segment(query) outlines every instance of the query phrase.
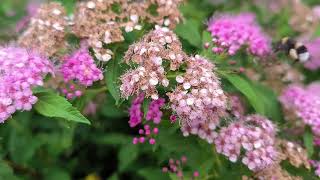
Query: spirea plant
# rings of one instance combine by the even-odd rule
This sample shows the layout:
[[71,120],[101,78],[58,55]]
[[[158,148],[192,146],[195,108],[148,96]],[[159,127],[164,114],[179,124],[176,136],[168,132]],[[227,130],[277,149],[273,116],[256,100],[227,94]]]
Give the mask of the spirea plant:
[[286,0],[264,1],[184,0],[55,0],[49,1],[4,0],[0,11],[0,179],[80,179],[91,180],[144,179],[148,180],[165,179],[179,180],[244,179],[317,179],[320,175],[320,92],[319,25],[320,19],[319,6],[311,0],[305,2]]

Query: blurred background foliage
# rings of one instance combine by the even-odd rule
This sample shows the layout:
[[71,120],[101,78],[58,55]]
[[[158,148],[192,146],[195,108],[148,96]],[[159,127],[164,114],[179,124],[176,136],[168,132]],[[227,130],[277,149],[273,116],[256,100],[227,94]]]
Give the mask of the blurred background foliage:
[[[215,153],[213,147],[206,142],[194,137],[184,139],[179,130],[178,124],[171,125],[168,119],[164,119],[160,127],[160,133],[155,146],[141,145],[132,145],[132,138],[137,132],[129,128],[127,110],[129,103],[125,102],[118,106],[111,91],[105,91],[104,97],[97,96],[99,91],[93,90],[84,97],[72,103],[83,111],[84,105],[96,98],[102,99],[102,104],[95,114],[87,116],[92,125],[78,124],[60,119],[46,118],[34,112],[23,112],[17,114],[0,126],[0,179],[16,180],[21,179],[34,179],[63,180],[74,179],[97,180],[137,179],[156,180],[175,179],[176,177],[161,173],[161,167],[166,164],[169,158],[179,158],[184,154],[188,159],[186,170],[191,174],[193,170],[197,170],[201,173],[199,179],[241,179],[241,175],[250,175],[249,170],[240,163],[231,163],[224,157]],[[236,0],[213,4],[208,0],[189,0],[181,8],[186,21],[180,25],[175,30],[182,40],[184,48],[187,52],[192,53],[200,52],[207,55],[216,60],[218,66],[223,67],[225,62],[202,50],[202,44],[207,41],[209,35],[204,32],[206,20],[214,13],[223,12],[232,12],[251,11],[257,14],[257,19],[267,32],[277,31],[272,39],[279,39],[283,36],[293,36],[297,34],[288,26],[289,16],[285,10],[278,14],[270,14],[267,10],[257,6],[251,1]],[[281,126],[284,122],[276,94],[268,88],[256,82],[252,82],[243,76],[223,76],[223,85],[225,90],[229,92],[241,92],[248,103],[249,112],[256,111],[272,119]],[[17,37],[14,29],[16,22],[26,14],[25,8],[28,0],[1,0],[0,11],[0,45],[7,45]],[[302,176],[306,179],[315,179],[312,172],[302,169],[296,169],[284,163],[289,172]],[[63,3],[70,14],[73,10],[76,0],[57,0]],[[141,35],[129,34],[126,42],[122,44],[124,50]],[[241,62],[238,66],[254,66],[254,64],[248,65],[248,61],[243,59],[243,55],[239,54],[233,58]],[[308,73],[307,80],[319,79],[319,72]],[[319,0],[304,0],[307,4],[312,5],[319,4]],[[112,60],[108,65],[113,69]]]

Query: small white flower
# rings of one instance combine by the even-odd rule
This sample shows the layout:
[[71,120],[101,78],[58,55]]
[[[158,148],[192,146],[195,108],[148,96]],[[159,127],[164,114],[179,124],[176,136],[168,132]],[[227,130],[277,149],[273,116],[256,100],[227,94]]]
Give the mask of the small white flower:
[[150,86],[151,85],[153,85],[154,86],[158,84],[158,79],[156,78],[153,78],[149,79]]
[[165,26],[169,26],[170,24],[170,19],[165,19],[164,24]]
[[135,24],[134,29],[139,30],[143,29],[142,28],[142,26],[140,25],[136,25]]
[[190,89],[191,87],[190,83],[187,82],[183,84],[183,88],[186,90]]
[[147,49],[143,47],[143,49],[142,47],[139,54],[142,55],[146,52],[147,52]]
[[55,15],[60,15],[61,13],[62,12],[58,9],[53,9],[52,13]]
[[130,16],[130,20],[135,23],[137,23],[139,20],[139,16],[135,14],[134,14]]
[[169,80],[168,79],[164,79],[162,80],[162,84],[164,87],[168,87],[169,83]]
[[156,65],[160,66],[162,63],[162,58],[160,57],[156,57],[152,58],[152,60]]
[[176,58],[175,54],[173,53],[172,52],[169,56],[170,59],[175,60]]
[[172,43],[172,38],[169,36],[167,36],[165,37],[166,43],[170,43],[168,44]]
[[97,6],[96,5],[94,2],[90,1],[88,2],[87,3],[87,8],[92,9],[93,9]]
[[127,33],[129,32],[132,32],[133,31],[133,27],[131,26],[127,26],[126,25],[125,30]]
[[179,83],[183,83],[184,82],[184,78],[182,76],[178,75],[177,77],[176,75],[176,81]]
[[157,100],[159,98],[157,94],[152,94],[151,97],[153,100]]
[[194,104],[194,98],[188,98],[187,101],[186,101],[189,106],[190,106]]
[[61,31],[65,29],[58,23],[54,23],[53,25],[53,29],[54,28],[59,31]]
[[101,60],[105,62],[107,62],[113,57],[109,54],[106,54],[102,55],[102,56]]

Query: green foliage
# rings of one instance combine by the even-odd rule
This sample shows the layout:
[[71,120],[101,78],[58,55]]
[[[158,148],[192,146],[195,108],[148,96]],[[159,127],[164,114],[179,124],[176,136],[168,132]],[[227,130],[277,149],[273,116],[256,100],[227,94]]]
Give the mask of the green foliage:
[[201,36],[199,30],[200,25],[198,21],[193,20],[189,20],[182,24],[180,24],[176,27],[175,32],[182,38],[186,40],[192,45],[199,48],[201,47],[201,41],[202,43]]
[[313,135],[310,129],[311,128],[307,128],[303,135],[304,146],[306,147],[308,154],[309,157],[311,158],[314,153],[313,139]]
[[[116,180],[127,179],[164,180],[178,180],[177,176],[172,173],[163,174],[160,168],[167,165],[169,157],[177,159],[185,155],[188,159],[185,169],[185,179],[190,178],[194,170],[199,171],[200,175],[199,179],[209,180],[218,179],[241,179],[242,175],[252,176],[252,172],[240,162],[232,163],[222,155],[218,154],[212,145],[198,138],[191,136],[187,138],[182,136],[179,123],[171,124],[168,119],[171,113],[168,107],[164,107],[164,117],[159,127],[159,134],[156,138],[156,145],[152,146],[147,143],[142,145],[132,145],[132,139],[140,135],[136,132],[140,127],[131,129],[128,124],[128,110],[131,102],[121,99],[119,88],[120,84],[119,78],[129,67],[123,63],[123,56],[130,45],[138,40],[154,26],[149,24],[143,24],[143,30],[124,33],[125,42],[121,43],[110,44],[105,46],[114,52],[113,58],[105,65],[105,79],[86,90],[85,95],[78,99],[70,101],[45,88],[35,88],[33,91],[38,98],[38,102],[34,106],[35,111],[18,113],[5,123],[0,126],[0,179],[20,180],[29,179],[61,180],[78,179],[93,180],[88,178],[90,174],[97,174],[101,179]],[[189,0],[179,8],[184,16],[184,21],[178,25],[174,31],[181,41],[185,52],[204,56],[216,64],[216,72],[222,80],[224,89],[228,92],[241,94],[244,98],[250,113],[258,113],[266,116],[276,123],[280,128],[286,125],[278,100],[278,95],[270,88],[258,82],[252,81],[244,76],[233,72],[239,67],[252,68],[259,66],[253,57],[249,56],[244,50],[231,58],[226,58],[225,54],[212,54],[213,43],[208,49],[203,48],[204,44],[213,40],[210,34],[206,29],[206,22],[212,14],[223,12],[230,12],[235,13],[243,11],[255,12],[265,32],[272,34],[273,40],[277,40],[284,36],[293,36],[298,34],[289,25],[290,16],[288,8],[277,14],[271,14],[267,9],[256,6],[250,1],[226,1],[221,4],[212,4],[210,0]],[[26,14],[25,6],[28,0],[2,0],[0,8],[0,40],[1,44],[7,44],[8,40],[17,38],[17,34],[13,30],[17,21]],[[291,137],[295,140],[301,141],[308,152],[309,157],[316,158],[319,154],[319,149],[313,147],[313,135],[308,127],[302,137]],[[301,168],[295,168],[285,161],[282,165],[291,174],[297,175],[307,179],[317,179],[311,171]],[[96,100],[100,101],[96,113],[92,115],[86,115],[90,121],[81,113],[85,108],[87,104]],[[54,0],[62,3],[70,16],[74,10],[76,0]],[[307,83],[319,80],[319,71],[313,72],[303,70]],[[71,47],[65,51],[78,47],[80,41],[70,31],[67,38]],[[142,111],[147,112],[150,99],[146,99],[143,103]],[[228,65],[228,60],[236,60],[239,64],[232,66]],[[112,9],[119,14],[119,5],[115,3]],[[317,38],[320,34],[320,27],[313,36]],[[317,0],[306,0],[310,4],[315,4]],[[13,16],[7,16],[12,11],[17,13]],[[148,9],[156,14],[155,7]]]
[[120,86],[117,84],[119,84],[118,79],[120,75],[120,70],[118,65],[120,61],[119,60],[118,56],[116,56],[117,58],[112,59],[108,64],[107,70],[105,74],[107,87],[110,93],[116,101],[116,104],[118,104],[120,99],[120,91],[119,93]]
[[256,111],[257,112],[261,114],[265,114],[265,109],[262,103],[261,104],[261,100],[257,93],[253,87],[248,81],[241,77],[237,75],[229,74],[223,74],[225,73],[221,74],[233,85],[244,95],[246,96],[250,103]]
[[41,93],[37,93],[38,101],[34,107],[37,111],[38,112],[43,115],[49,117],[63,118],[67,120],[83,123],[90,124],[90,121],[87,119],[75,108],[64,98],[53,93],[47,92],[43,92]]

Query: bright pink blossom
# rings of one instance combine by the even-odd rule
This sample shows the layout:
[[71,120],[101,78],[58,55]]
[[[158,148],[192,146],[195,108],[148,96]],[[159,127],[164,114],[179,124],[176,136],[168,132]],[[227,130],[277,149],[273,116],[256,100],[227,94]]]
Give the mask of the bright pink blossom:
[[299,118],[301,118],[303,122],[311,127],[313,132],[316,136],[320,137],[320,110],[319,112],[320,106],[320,84],[316,83],[315,83],[305,87],[305,88],[299,85],[292,85],[287,88],[282,94],[280,98],[281,103],[283,104],[285,108],[294,110],[294,111]]
[[0,50],[0,122],[3,122],[11,116],[16,110],[27,111],[32,110],[32,105],[37,102],[37,97],[33,95],[32,88],[38,86],[42,86],[44,76],[49,73],[53,74],[53,66],[49,60],[32,51],[29,51],[25,49],[16,47],[2,47]]
[[208,31],[210,31],[213,38],[213,42],[215,46],[212,50],[217,53],[227,49],[228,54],[233,55],[238,51],[241,47],[248,46],[248,51],[254,55],[259,56],[265,56],[271,52],[271,42],[269,37],[264,34],[259,26],[256,22],[254,14],[248,13],[243,13],[238,15],[234,15],[222,14],[214,16],[209,20],[208,25]]

